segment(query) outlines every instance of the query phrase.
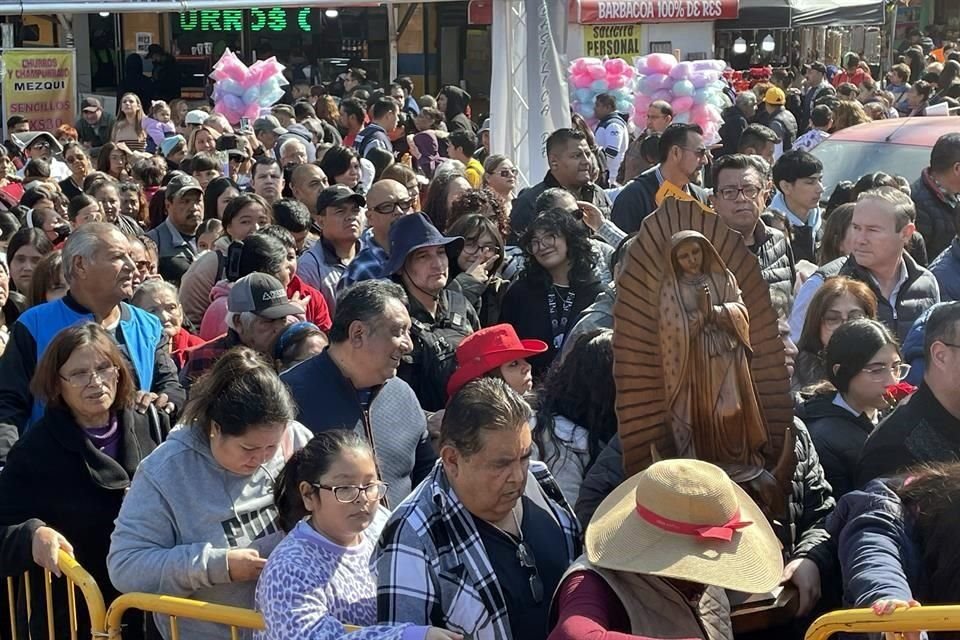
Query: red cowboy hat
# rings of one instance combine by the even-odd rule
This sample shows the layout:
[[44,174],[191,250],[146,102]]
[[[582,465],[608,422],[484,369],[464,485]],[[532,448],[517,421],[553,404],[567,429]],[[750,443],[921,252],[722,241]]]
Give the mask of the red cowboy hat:
[[549,348],[546,343],[537,339],[520,340],[511,324],[498,324],[478,330],[464,339],[456,349],[457,368],[449,380],[447,387],[448,397],[452,396],[467,383],[509,362],[545,352]]

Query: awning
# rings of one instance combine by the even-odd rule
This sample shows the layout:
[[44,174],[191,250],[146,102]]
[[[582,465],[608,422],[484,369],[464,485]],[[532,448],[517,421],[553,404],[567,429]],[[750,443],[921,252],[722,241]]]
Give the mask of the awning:
[[[569,24],[625,24],[648,23],[694,22],[737,19],[741,4],[749,0],[569,0]],[[468,7],[468,24],[481,25],[492,24],[492,0],[470,0]],[[780,0],[785,3],[789,0]],[[769,2],[778,0],[765,0]]]
[[836,26],[879,25],[884,23],[884,8],[885,2],[881,0],[790,0],[792,7],[792,27]]
[[716,24],[716,28],[724,30],[785,29],[790,27],[791,4],[790,0],[739,0],[739,18],[735,21]]

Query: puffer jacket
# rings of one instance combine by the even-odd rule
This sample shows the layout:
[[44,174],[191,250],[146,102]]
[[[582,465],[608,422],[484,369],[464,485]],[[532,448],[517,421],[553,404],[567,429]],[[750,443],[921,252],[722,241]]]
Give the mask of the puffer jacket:
[[907,271],[907,279],[899,290],[895,307],[884,297],[871,274],[864,268],[858,265],[854,256],[844,256],[822,266],[814,275],[820,277],[822,281],[834,275],[843,275],[862,282],[868,286],[877,298],[878,307],[877,311],[878,319],[895,333],[900,341],[904,340],[913,324],[926,309],[940,301],[939,287],[933,273],[918,265],[910,255],[904,252],[903,257]]
[[929,269],[935,277],[939,285],[941,298],[943,302],[960,300],[960,239],[954,237],[950,244],[930,264]]
[[793,114],[785,108],[781,107],[780,109],[771,115],[767,125],[779,136],[782,142],[782,149],[784,153],[791,149],[798,133],[798,126]]
[[755,232],[754,244],[748,248],[756,255],[761,267],[761,273],[764,280],[772,289],[777,289],[786,295],[789,300],[793,298],[793,285],[796,278],[795,266],[792,249],[784,234],[780,230],[767,226],[759,220]]
[[[789,521],[786,526],[774,524],[774,529],[783,543],[787,559],[808,558],[818,566],[822,584],[830,584],[835,575],[835,550],[825,529],[826,518],[834,510],[835,502],[809,433],[801,420],[794,419],[796,465],[789,504]],[[622,447],[619,435],[615,435],[599,455],[583,481],[574,511],[582,525],[586,525],[604,498],[625,480],[622,458]]]
[[856,472],[860,454],[865,441],[874,428],[874,424],[864,415],[855,416],[845,408],[833,404],[837,392],[815,396],[803,404],[797,416],[806,423],[826,477],[832,489],[834,497],[838,499],[856,488]]
[[911,194],[916,210],[916,226],[926,242],[928,255],[935,258],[948,247],[956,234],[955,218],[959,212],[957,207],[946,201],[936,189],[932,183],[926,168],[920,177],[911,184]]

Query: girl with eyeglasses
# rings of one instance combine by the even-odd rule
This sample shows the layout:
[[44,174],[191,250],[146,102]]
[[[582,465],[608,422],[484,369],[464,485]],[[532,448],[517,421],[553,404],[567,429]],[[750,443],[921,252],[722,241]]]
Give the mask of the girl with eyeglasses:
[[856,473],[863,445],[884,411],[892,408],[888,388],[904,379],[909,371],[909,365],[904,364],[895,338],[886,326],[875,320],[860,318],[841,325],[833,332],[822,357],[826,377],[813,398],[805,402],[798,413],[807,425],[828,481],[836,498],[857,488]]
[[503,299],[509,284],[501,275],[501,269],[504,264],[505,250],[503,238],[494,221],[478,213],[460,216],[447,228],[446,235],[453,237],[464,237],[464,243],[456,258],[450,265],[450,278],[454,278],[464,295],[477,311],[482,326],[486,327],[497,323]]
[[92,169],[89,158],[82,145],[76,142],[69,142],[64,147],[63,158],[71,172],[69,177],[59,182],[60,189],[69,200],[83,194],[83,181]]
[[377,625],[377,580],[370,567],[370,559],[389,513],[379,502],[386,492],[386,484],[379,481],[378,471],[369,443],[354,431],[334,430],[319,434],[289,460],[277,480],[274,500],[280,512],[279,523],[287,535],[273,552],[258,582],[255,607],[264,615],[266,630],[256,635],[261,640],[277,640],[295,637],[348,638],[344,624],[361,625],[364,639],[424,638],[430,640],[460,638],[458,634],[431,627],[415,627],[409,624]]
[[511,211],[516,188],[518,171],[510,159],[503,155],[495,154],[488,157],[484,163],[484,173],[483,178],[484,186],[494,192],[500,199],[508,219]]
[[797,347],[799,351],[796,361],[792,387],[795,392],[805,393],[826,379],[827,373],[823,366],[822,353],[836,329],[848,321],[863,318],[876,320],[877,308],[876,297],[867,285],[859,281],[842,276],[836,276],[827,279],[811,300]]

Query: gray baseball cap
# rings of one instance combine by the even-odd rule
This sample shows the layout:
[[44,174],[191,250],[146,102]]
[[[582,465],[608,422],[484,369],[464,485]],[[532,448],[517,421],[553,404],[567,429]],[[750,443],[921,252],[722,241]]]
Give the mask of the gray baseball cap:
[[265,131],[269,131],[277,135],[285,135],[288,131],[281,126],[279,121],[275,116],[267,115],[256,119],[253,126],[255,132],[257,133]]
[[250,312],[266,319],[273,320],[292,315],[299,315],[303,313],[302,308],[289,302],[285,289],[280,281],[270,275],[259,272],[254,272],[237,280],[230,291],[228,299],[228,311],[232,313]]
[[179,195],[183,195],[191,191],[197,191],[202,194],[203,190],[198,180],[190,175],[181,173],[172,178],[167,185],[165,192],[165,197],[167,201],[172,201]]

